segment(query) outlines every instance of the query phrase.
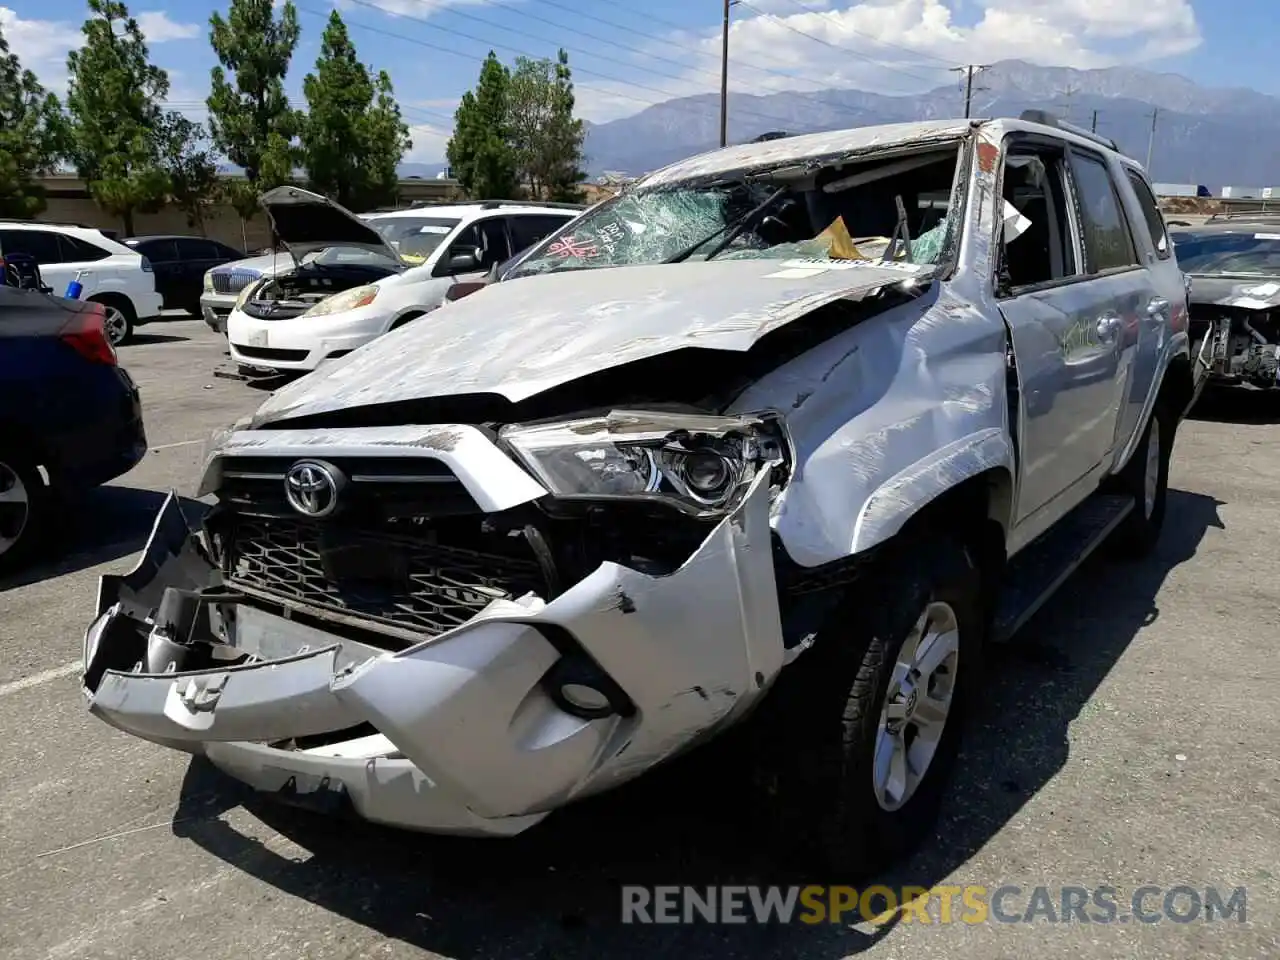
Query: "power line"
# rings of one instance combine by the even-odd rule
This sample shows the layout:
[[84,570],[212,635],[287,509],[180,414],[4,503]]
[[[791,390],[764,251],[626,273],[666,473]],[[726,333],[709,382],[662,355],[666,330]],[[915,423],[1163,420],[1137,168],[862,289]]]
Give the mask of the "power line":
[[[949,68],[951,62],[942,58],[898,44],[893,43],[847,25],[840,22],[839,28],[843,31],[862,37],[877,45],[892,49],[899,50],[925,60],[931,60],[941,65]],[[812,10],[806,7],[797,0],[786,0],[803,13],[829,18],[834,20],[837,15],[837,11],[825,10]]]
[[[610,95],[651,106],[670,100],[674,96],[669,92],[610,75],[575,66],[574,73],[594,77],[636,89],[648,90],[661,95],[661,100],[648,99],[618,90],[609,91]],[[348,25],[379,35],[474,61],[475,55],[418,38],[382,29],[356,21],[348,21]],[[506,50],[522,56],[531,56],[527,51],[506,45],[493,43],[462,32],[434,25],[428,24],[434,29],[480,43],[492,49]],[[329,14],[296,4],[299,10],[321,19],[327,19]],[[369,0],[350,0],[359,5],[381,10]],[[780,118],[766,116],[755,111],[742,111],[770,121],[776,121]],[[426,23],[422,18],[402,15],[406,19]]]
[[[808,33],[765,11],[760,10],[747,0],[738,0],[741,4],[753,10],[761,17],[769,20],[789,31],[847,55],[852,52],[847,48]],[[926,83],[934,83],[933,80],[880,61],[869,61],[880,68]]]
[[[597,22],[673,48],[686,51],[701,57],[717,56],[709,51],[644,32],[619,22],[577,10],[554,0],[534,0],[532,1],[569,12],[576,17]],[[748,70],[794,82],[811,83],[823,88],[830,88],[830,82],[771,69],[750,62],[735,62],[735,70]],[[819,96],[815,92],[787,90],[782,91],[851,116],[858,116],[858,110]],[[592,34],[549,20],[531,15],[497,0],[480,0],[522,16],[540,20],[559,29],[564,29],[594,38]],[[694,70],[704,75],[718,76],[719,71],[697,68],[652,54],[637,47],[631,47],[611,41],[602,41],[633,51],[642,56],[674,63],[685,69]]]

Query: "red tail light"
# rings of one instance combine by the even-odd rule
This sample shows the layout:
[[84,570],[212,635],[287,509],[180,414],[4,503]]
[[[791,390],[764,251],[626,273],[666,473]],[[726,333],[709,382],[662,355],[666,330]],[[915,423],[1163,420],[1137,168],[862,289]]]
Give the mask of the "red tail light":
[[105,332],[105,310],[99,304],[86,304],[85,309],[77,311],[59,334],[59,338],[70,346],[84,358],[90,362],[111,366],[117,366],[117,356]]

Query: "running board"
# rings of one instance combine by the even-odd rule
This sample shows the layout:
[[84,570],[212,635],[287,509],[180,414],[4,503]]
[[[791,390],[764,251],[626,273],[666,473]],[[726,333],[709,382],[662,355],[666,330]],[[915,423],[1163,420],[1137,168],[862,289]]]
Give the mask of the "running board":
[[1026,623],[1081,564],[1108,536],[1135,506],[1134,500],[1127,496],[1095,494],[1017,554],[1009,563],[992,627],[991,640],[998,643],[1007,642]]

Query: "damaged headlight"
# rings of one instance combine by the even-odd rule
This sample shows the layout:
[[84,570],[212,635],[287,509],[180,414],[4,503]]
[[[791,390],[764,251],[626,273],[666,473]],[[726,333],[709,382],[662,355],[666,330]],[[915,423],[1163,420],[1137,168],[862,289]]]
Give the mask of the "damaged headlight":
[[664,500],[691,514],[710,517],[733,510],[761,470],[777,470],[782,482],[789,456],[783,423],[779,415],[768,413],[738,417],[705,416],[638,411],[614,411],[602,417],[535,425],[511,425],[500,430],[500,437],[551,492],[560,498],[650,498]]
[[257,280],[247,283],[238,296],[234,306],[237,311],[242,310],[245,305],[254,295],[259,288],[265,285],[266,280]]
[[363,285],[334,295],[321,301],[299,316],[304,317],[325,316],[348,311],[369,305],[376,299],[380,288],[375,285]]

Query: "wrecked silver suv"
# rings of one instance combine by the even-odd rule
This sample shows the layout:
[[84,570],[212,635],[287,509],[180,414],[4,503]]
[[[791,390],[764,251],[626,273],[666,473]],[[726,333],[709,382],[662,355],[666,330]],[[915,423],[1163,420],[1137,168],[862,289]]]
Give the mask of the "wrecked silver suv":
[[135,571],[104,578],[84,649],[84,690],[93,714],[130,734],[198,754],[261,791],[421,831],[515,835],[571,801],[614,787],[745,720],[767,807],[835,862],[874,867],[927,833],[976,690],[983,643],[1005,639],[1103,536],[1135,553],[1152,546],[1164,518],[1168,463],[1175,430],[1194,392],[1183,283],[1141,168],[1102,140],[1043,118],[899,125],[796,137],[719,150],[662,169],[538,244],[515,267],[523,282],[493,284],[279,391],[256,413],[213,440],[199,491],[218,501],[193,532],[171,496]]

